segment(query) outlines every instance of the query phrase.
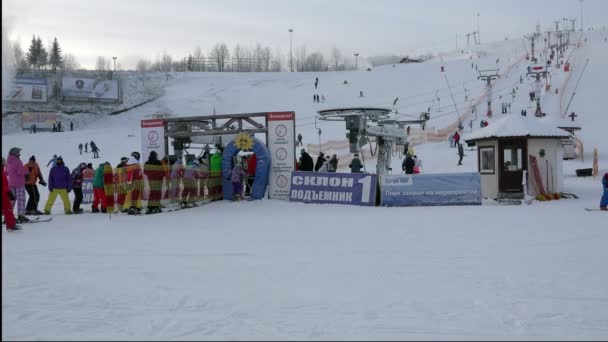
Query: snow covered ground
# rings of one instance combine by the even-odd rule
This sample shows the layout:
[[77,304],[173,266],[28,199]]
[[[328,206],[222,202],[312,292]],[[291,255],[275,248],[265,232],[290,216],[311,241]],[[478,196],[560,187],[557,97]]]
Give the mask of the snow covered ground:
[[[485,205],[478,207],[370,208],[330,205],[310,205],[269,200],[250,202],[216,202],[194,209],[141,217],[95,214],[63,216],[60,201],[56,202],[51,223],[28,225],[21,232],[2,232],[2,339],[194,339],[316,339],[582,339],[607,340],[608,332],[607,221],[605,213],[584,211],[583,207],[597,207],[601,193],[599,180],[575,177],[575,169],[590,167],[593,147],[600,148],[600,169],[606,173],[608,156],[605,131],[608,124],[604,88],[608,50],[604,32],[588,33],[588,43],[573,52],[577,57],[571,78],[555,75],[553,82],[575,82],[586,57],[591,60],[571,107],[579,115],[586,158],[564,162],[565,190],[581,198],[514,206]],[[443,64],[461,116],[471,112],[462,109],[482,99],[484,88],[470,64],[474,62],[482,69],[500,63],[504,76],[497,81],[495,95],[508,95],[526,69],[524,45],[519,39],[484,45],[464,54],[453,52],[427,63],[378,67],[370,71],[314,73],[178,73],[168,83],[161,98],[122,114],[92,121],[81,115],[75,132],[30,134],[14,131],[2,134],[2,153],[5,157],[12,146],[22,147],[22,160],[34,154],[47,177],[46,161],[57,152],[71,169],[81,161],[98,163],[107,160],[115,165],[121,157],[140,149],[140,119],[157,112],[181,116],[247,112],[295,110],[298,127],[312,152],[318,142],[314,117],[317,110],[345,105],[390,106],[397,95],[399,112],[415,115],[432,105],[429,133],[459,122],[444,75],[438,71]],[[425,173],[477,171],[476,151],[466,151],[465,165],[458,168],[456,152],[444,141],[416,145]],[[344,141],[344,123],[321,123],[323,143]],[[77,143],[94,140],[101,149],[101,160],[78,155]],[[527,104],[529,81],[520,87],[512,109],[515,115]],[[543,99],[548,115],[559,115],[558,103],[547,94]],[[312,103],[316,76],[320,78],[318,93],[326,95],[327,103]],[[486,109],[480,104],[474,130]],[[500,116],[500,101],[495,101],[494,116]],[[351,158],[341,147],[331,152]],[[465,104],[463,83],[471,92]],[[398,170],[402,160],[393,160],[393,169]],[[41,189],[43,202],[49,191]],[[374,160],[368,160],[368,167],[374,169]]]

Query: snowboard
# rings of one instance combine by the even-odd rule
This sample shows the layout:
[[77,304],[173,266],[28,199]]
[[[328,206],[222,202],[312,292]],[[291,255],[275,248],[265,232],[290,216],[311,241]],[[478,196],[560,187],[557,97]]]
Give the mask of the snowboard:
[[597,208],[583,208],[587,211],[603,211],[608,212],[608,211]]

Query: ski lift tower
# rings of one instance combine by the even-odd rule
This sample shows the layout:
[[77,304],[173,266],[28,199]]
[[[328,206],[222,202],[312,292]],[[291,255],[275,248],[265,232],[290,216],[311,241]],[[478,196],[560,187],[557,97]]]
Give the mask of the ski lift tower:
[[487,103],[487,116],[488,118],[492,117],[492,86],[491,81],[500,78],[498,73],[500,69],[493,69],[489,70],[479,70],[478,80],[482,80],[486,81]]
[[539,117],[542,116],[542,112],[540,103],[541,85],[541,77],[546,78],[548,73],[547,68],[543,66],[534,66],[527,74],[528,77],[534,77],[535,81],[535,93],[536,107],[535,116]]
[[382,121],[390,118],[391,109],[385,108],[359,107],[352,108],[343,108],[329,109],[318,111],[319,120],[332,121],[345,121],[347,131],[346,136],[349,140],[351,153],[361,152],[361,147],[370,142],[371,138],[375,139],[377,146],[377,167],[376,165],[377,176],[388,174],[390,168],[393,145],[400,145],[404,144],[407,138],[405,132],[394,125],[384,124]]

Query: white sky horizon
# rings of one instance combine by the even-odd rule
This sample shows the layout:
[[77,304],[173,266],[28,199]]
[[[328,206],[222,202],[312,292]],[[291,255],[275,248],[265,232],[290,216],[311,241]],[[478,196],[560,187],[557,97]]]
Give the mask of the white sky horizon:
[[[328,58],[332,47],[338,47],[345,56],[352,58],[353,53],[360,52],[360,60],[373,56],[394,54],[403,55],[417,51],[438,51],[466,47],[466,34],[476,30],[478,12],[482,43],[510,38],[518,38],[533,31],[538,22],[544,31],[554,26],[553,20],[564,18],[576,18],[576,28],[580,28],[580,4],[578,0],[526,1],[522,0],[500,1],[465,0],[458,1],[440,0],[378,0],[373,3],[355,0],[310,0],[304,3],[274,0],[226,0],[215,2],[188,0],[163,1],[159,0],[107,0],[96,3],[73,0],[59,0],[51,2],[43,0],[20,1],[8,0],[3,2],[3,29],[11,41],[19,41],[22,49],[26,52],[33,35],[40,36],[46,45],[56,36],[63,52],[73,54],[82,67],[93,68],[98,56],[109,58],[116,55],[123,69],[134,69],[138,59],[144,58],[154,61],[165,51],[175,59],[186,57],[199,45],[206,56],[216,42],[225,42],[231,51],[237,43],[251,47],[259,42],[275,51],[280,50],[284,57],[288,57],[290,40],[289,28],[293,28],[293,50],[305,45],[308,52],[320,51]],[[602,27],[607,25],[608,2],[600,0],[585,0],[582,6],[584,27]]]

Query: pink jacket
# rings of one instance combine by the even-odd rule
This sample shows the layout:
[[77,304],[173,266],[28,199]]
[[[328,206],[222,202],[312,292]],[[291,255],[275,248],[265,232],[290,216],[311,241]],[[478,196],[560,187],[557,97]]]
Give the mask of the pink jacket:
[[21,160],[17,157],[13,155],[9,155],[7,158],[7,163],[6,168],[9,186],[10,187],[20,187],[25,186],[25,177],[26,171],[25,173],[24,165]]

